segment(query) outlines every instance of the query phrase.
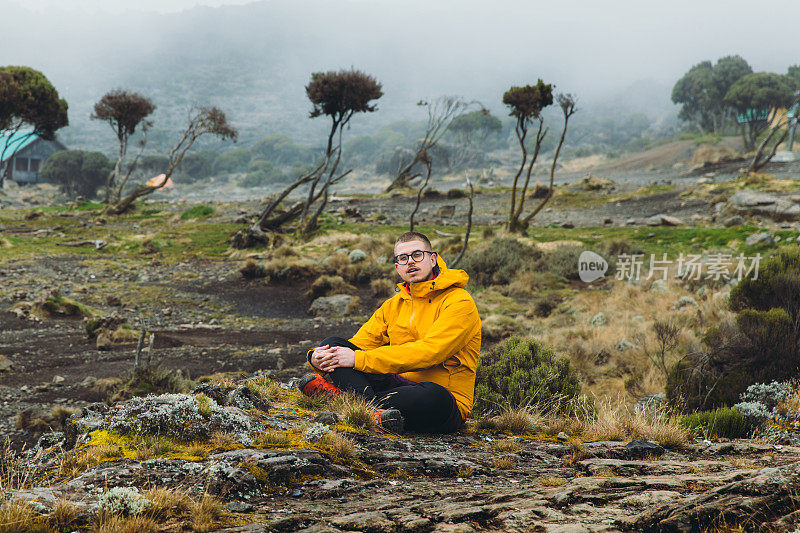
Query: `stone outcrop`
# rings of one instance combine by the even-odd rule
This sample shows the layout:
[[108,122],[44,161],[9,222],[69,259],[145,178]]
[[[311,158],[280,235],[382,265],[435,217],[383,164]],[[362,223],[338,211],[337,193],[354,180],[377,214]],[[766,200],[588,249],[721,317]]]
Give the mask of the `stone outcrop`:
[[732,214],[749,215],[758,215],[778,221],[794,221],[800,219],[800,205],[792,201],[771,194],[745,189],[737,192],[730,197],[726,205],[726,210]]

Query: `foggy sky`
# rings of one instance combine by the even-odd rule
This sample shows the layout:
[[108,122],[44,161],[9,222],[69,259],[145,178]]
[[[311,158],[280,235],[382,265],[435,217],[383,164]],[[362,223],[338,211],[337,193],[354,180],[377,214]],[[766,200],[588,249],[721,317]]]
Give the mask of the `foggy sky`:
[[[529,79],[528,68],[539,66],[542,77],[555,78],[585,94],[648,78],[670,82],[698,61],[734,54],[744,56],[756,70],[784,72],[787,65],[800,63],[800,1],[780,0],[767,3],[738,0],[672,0],[668,1],[622,0],[599,2],[592,0],[529,1],[523,0],[479,1],[465,0],[329,0],[329,4],[371,6],[364,21],[374,28],[364,27],[342,42],[377,63],[387,61],[387,57],[369,58],[369,46],[375,40],[432,54],[447,75],[448,65],[475,65],[485,74],[512,73],[520,83]],[[178,12],[210,6],[247,4],[246,0],[57,0],[6,0],[31,10],[57,11],[67,22],[76,21],[88,14],[123,13],[132,11]],[[0,57],[6,63],[14,61],[0,49]],[[46,38],[36,40],[35,46],[49,46]],[[341,28],[346,28],[348,21],[330,21]]]
[[[637,102],[657,110],[674,109],[668,95],[676,80],[697,62],[739,53],[757,71],[786,72],[787,66],[800,63],[800,1],[778,0],[768,4],[737,0],[606,1],[568,0],[544,2],[537,0],[262,0],[245,5],[245,0],[79,0],[0,0],[5,37],[0,46],[0,65],[24,64],[44,71],[75,110],[81,111],[112,85],[136,86],[136,81],[123,76],[127,65],[133,70],[143,56],[168,61],[180,60],[187,39],[195,49],[214,54],[216,38],[252,57],[263,57],[276,71],[276,79],[297,94],[298,117],[308,117],[302,88],[310,72],[355,67],[371,74],[384,84],[385,97],[381,101],[382,116],[368,119],[406,118],[417,99],[455,93],[480,100],[497,114],[507,114],[499,99],[508,86],[535,83],[538,77],[556,85],[558,90],[577,94],[583,104],[599,101],[627,104]],[[630,86],[643,88],[642,93],[631,98]],[[282,40],[294,43],[282,48]]]

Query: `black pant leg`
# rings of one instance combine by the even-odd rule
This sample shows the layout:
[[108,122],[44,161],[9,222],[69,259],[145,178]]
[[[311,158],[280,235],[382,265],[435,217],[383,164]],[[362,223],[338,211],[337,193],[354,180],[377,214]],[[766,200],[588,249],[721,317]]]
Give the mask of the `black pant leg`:
[[423,433],[437,433],[454,431],[457,427],[451,427],[454,409],[457,409],[454,398],[447,389],[433,382],[423,382],[413,385],[401,386],[379,394],[377,399],[380,406],[384,408],[395,408],[401,411],[405,420],[405,426],[408,430]]
[[329,336],[324,339],[319,345],[320,346],[328,345],[329,346],[336,346],[347,347],[353,350],[360,350],[360,348],[355,345],[348,340],[341,337],[333,336]]

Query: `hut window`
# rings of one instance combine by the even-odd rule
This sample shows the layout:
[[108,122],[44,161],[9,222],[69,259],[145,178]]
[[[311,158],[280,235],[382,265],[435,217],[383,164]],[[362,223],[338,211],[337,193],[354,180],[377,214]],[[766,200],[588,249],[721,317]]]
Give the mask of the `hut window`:
[[41,164],[41,160],[39,159],[35,159],[31,158],[30,161],[30,166],[29,170],[33,172],[39,172]]
[[15,170],[18,171],[27,171],[28,169],[28,158],[17,157],[16,159],[15,157]]

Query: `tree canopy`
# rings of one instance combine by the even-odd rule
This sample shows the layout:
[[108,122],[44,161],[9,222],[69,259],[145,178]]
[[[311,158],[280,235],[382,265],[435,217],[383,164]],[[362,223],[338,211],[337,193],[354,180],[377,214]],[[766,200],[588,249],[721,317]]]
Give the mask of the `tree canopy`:
[[28,67],[16,66],[0,67],[0,130],[18,129],[25,124],[33,128],[33,133],[47,140],[53,140],[56,131],[68,124],[68,103],[63,99],[59,98],[58,92],[42,73]]
[[728,107],[723,99],[729,90],[738,80],[752,72],[751,68],[744,59],[737,55],[720,58],[714,65],[709,61],[704,61],[693,66],[673,87],[671,98],[674,103],[683,105],[678,117],[683,120],[694,123],[702,130],[717,132],[725,125]]
[[146,117],[153,113],[156,107],[150,99],[140,94],[120,89],[116,89],[105,94],[95,105],[91,118],[107,122],[115,132],[120,141],[126,140],[135,133],[136,128],[143,122]]
[[511,108],[510,115],[516,117],[519,124],[526,124],[532,120],[539,118],[543,109],[553,103],[552,84],[545,84],[540,78],[535,86],[527,85],[523,87],[517,87],[513,86],[503,94],[503,103]]
[[377,106],[369,104],[372,100],[376,100],[382,96],[382,86],[371,76],[356,70],[342,70],[340,71],[318,72],[312,74],[310,83],[305,87],[307,95],[314,107],[309,116],[313,118],[323,115],[329,116],[335,121],[340,121],[349,114],[357,112],[374,112]]
[[739,80],[733,85],[725,96],[725,102],[739,113],[744,113],[751,109],[766,110],[772,111],[791,104],[793,93],[791,85],[785,76],[773,73],[760,72],[747,75]]
[[786,76],[788,80],[791,85],[793,90],[800,91],[800,65],[793,65],[788,67]]
[[789,106],[793,99],[793,91],[789,79],[784,75],[762,72],[747,75],[736,82],[725,96],[725,103],[740,114],[748,116],[749,120],[742,125],[742,134],[746,147],[752,150],[755,146],[758,137],[774,120],[781,109]]

